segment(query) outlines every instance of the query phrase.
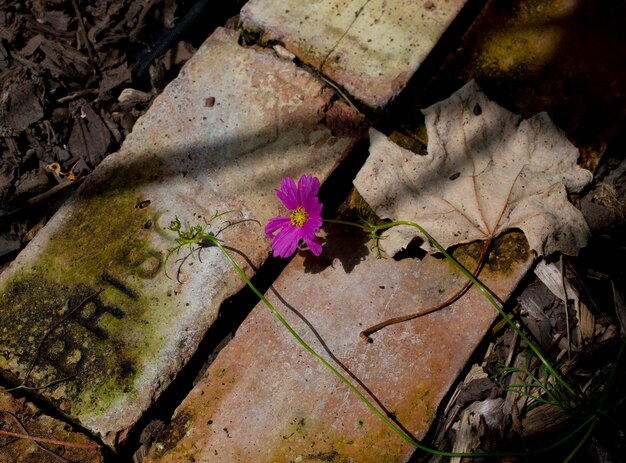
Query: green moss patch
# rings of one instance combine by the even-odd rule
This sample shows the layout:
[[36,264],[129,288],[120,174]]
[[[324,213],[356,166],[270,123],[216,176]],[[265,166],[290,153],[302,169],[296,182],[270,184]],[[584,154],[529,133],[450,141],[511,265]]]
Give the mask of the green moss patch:
[[148,339],[149,321],[155,298],[142,292],[142,284],[160,273],[163,252],[149,244],[150,230],[143,227],[154,212],[133,186],[135,175],[112,177],[83,190],[61,230],[39,241],[42,250],[32,263],[19,267],[4,279],[0,293],[0,368],[4,376],[12,382],[40,388],[37,392],[69,415],[94,414],[104,411],[123,394],[136,394],[134,387],[136,379],[142,372],[142,358],[147,348],[153,347]]

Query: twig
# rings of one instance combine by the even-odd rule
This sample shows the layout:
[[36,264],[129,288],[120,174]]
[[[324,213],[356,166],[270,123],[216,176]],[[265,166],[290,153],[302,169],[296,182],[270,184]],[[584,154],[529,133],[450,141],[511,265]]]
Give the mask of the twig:
[[[448,306],[463,296],[468,289],[472,286],[472,281],[468,280],[462,288],[448,299],[437,305],[415,313],[403,316],[391,318],[366,329],[360,332],[360,336],[370,343],[373,342],[370,335],[390,325],[407,321],[433,313],[442,309]],[[481,251],[475,271],[472,273],[475,278],[480,272],[485,262],[487,254],[493,240],[493,238],[489,238],[485,243]]]
[[37,442],[42,442],[69,447],[85,449],[90,450],[98,450],[100,446],[93,444],[84,444],[67,442],[49,438],[34,436],[28,434],[24,434],[16,433],[8,431],[0,430],[0,434],[8,436],[13,437],[30,440]]
[[561,275],[561,280],[563,295],[563,300],[565,315],[566,327],[567,343],[567,347],[568,359],[571,359],[571,346],[570,329],[568,303],[567,291],[566,286],[565,275],[563,254],[561,253],[559,263]]
[[318,77],[335,90],[347,103],[347,104],[355,110],[358,111],[358,109],[348,96],[335,84],[331,81],[322,75],[318,73]]
[[[562,330],[561,332],[548,347],[544,351],[546,355],[551,353],[556,347],[566,334],[568,332],[575,327],[578,321],[575,316],[570,322],[566,329]],[[541,362],[537,357],[530,366],[528,371],[532,371],[538,367]]]
[[9,211],[0,210],[0,224],[3,224],[9,221],[9,219],[27,209],[27,208],[46,200],[58,192],[71,186],[76,186],[81,183],[87,177],[82,177],[74,181],[65,181],[56,185],[48,190],[27,200],[23,206]]
[[34,391],[46,389],[63,382],[68,381],[76,377],[77,373],[69,376],[52,381],[41,386],[34,387],[22,385],[8,389],[4,389],[8,392],[21,389],[30,391]]
[[86,44],[87,51],[94,75],[94,77],[97,77],[99,73],[98,71],[98,67],[96,63],[94,55],[92,50],[93,46],[90,41],[85,27],[82,15],[80,11],[76,0],[72,0],[72,4],[77,17],[80,29]]
[[57,103],[66,103],[82,97],[88,95],[96,95],[99,93],[99,89],[95,88],[87,88],[72,92],[67,95],[57,99]]
[[138,59],[137,76],[142,77],[149,68],[153,61],[167,52],[181,36],[191,26],[201,17],[204,9],[212,3],[208,0],[198,0],[191,3],[191,7],[179,21],[175,27],[164,36],[159,39],[156,44],[151,47],[152,49],[145,58],[142,57]]
[[[32,440],[33,444],[45,452],[49,454],[54,458],[63,463],[72,463],[72,462],[50,450],[34,440]],[[26,435],[30,436],[28,431],[19,419],[13,413],[9,412],[0,412],[10,416],[14,420],[16,424],[22,431]],[[18,440],[20,440],[17,438],[9,442],[13,443]]]

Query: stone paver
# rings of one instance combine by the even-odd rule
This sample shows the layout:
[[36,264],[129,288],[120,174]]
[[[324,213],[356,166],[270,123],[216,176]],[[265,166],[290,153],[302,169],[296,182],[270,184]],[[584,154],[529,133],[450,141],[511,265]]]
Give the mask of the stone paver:
[[[496,312],[478,291],[472,289],[453,305],[442,311],[402,324],[389,327],[373,335],[374,343],[368,344],[359,335],[361,330],[388,318],[414,312],[450,297],[465,281],[446,261],[429,256],[424,259],[384,260],[373,258],[364,239],[332,229],[322,255],[318,259],[307,253],[296,256],[266,295],[300,335],[333,364],[346,369],[357,378],[366,394],[370,394],[418,438],[424,437],[445,394],[496,316]],[[199,461],[214,462],[293,462],[326,461],[371,463],[407,461],[414,449],[390,430],[341,382],[298,344],[278,322],[264,305],[259,304],[176,412],[168,431],[152,448],[148,461],[154,463]],[[493,256],[481,275],[482,279],[501,298],[506,299],[530,266],[531,261],[523,234],[514,233],[497,242]],[[480,246],[472,245],[460,248],[459,258],[478,254]]]
[[[40,437],[76,445],[78,446],[62,446],[58,443],[40,442],[41,446],[56,454],[62,454],[66,461],[79,461],[83,463],[101,463],[103,458],[98,444],[83,434],[75,431],[67,424],[44,413],[36,405],[23,399],[15,400],[8,392],[0,391],[0,428],[5,431],[36,437]],[[47,452],[28,439],[16,439],[15,437],[2,435],[0,439],[0,463],[32,462],[43,463],[59,463],[58,457]],[[78,448],[82,446],[90,446],[93,448]]]
[[[280,184],[281,176],[311,173],[324,180],[354,144],[354,138],[334,136],[322,122],[333,94],[318,80],[288,61],[279,60],[273,53],[238,46],[236,32],[218,28],[140,120],[120,151],[105,161],[0,277],[0,368],[4,376],[18,384],[28,378],[28,386],[49,386],[35,391],[62,412],[113,446],[126,439],[128,430],[169,383],[196,348],[209,326],[216,320],[220,303],[244,285],[216,248],[203,248],[200,255],[177,262],[189,252],[185,249],[169,260],[167,278],[162,263],[168,249],[174,245],[174,233],[165,229],[177,215],[185,225],[201,224],[217,211],[238,210],[211,223],[214,232],[243,217],[256,219],[263,223],[280,210],[273,191]],[[259,265],[267,256],[271,247],[259,223],[249,222],[229,226],[219,235],[242,254],[233,254],[250,274],[250,264]],[[349,122],[349,111],[340,109],[339,113]]]
[[264,40],[279,40],[293,53],[347,90],[352,95],[372,107],[382,107],[404,87],[466,2],[466,0],[435,1],[425,0],[325,0],[313,2],[309,0],[292,0],[281,2],[269,0],[251,0],[242,9],[241,16],[245,28],[262,32]]

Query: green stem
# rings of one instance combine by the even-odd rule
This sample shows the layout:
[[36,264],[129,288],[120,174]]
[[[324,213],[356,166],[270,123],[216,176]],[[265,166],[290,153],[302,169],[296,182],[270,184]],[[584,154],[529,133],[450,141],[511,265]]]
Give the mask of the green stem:
[[529,347],[544,365],[551,375],[573,396],[577,396],[576,391],[561,377],[539,350],[522,331],[507,315],[488,289],[461,264],[453,257],[423,228],[419,224],[409,221],[397,221],[373,226],[357,224],[345,221],[331,219],[326,222],[355,226],[375,234],[383,230],[391,228],[400,225],[412,226],[418,229],[438,251],[442,254],[460,271],[477,287],[494,307],[504,318],[512,328]]
[[558,447],[578,433],[590,420],[584,423],[562,439],[547,447],[533,451],[512,453],[502,452],[453,453],[431,448],[410,436],[376,407],[340,372],[317,352],[299,335],[261,292],[255,287],[242,269],[215,236],[207,238],[214,243],[220,250],[247,285],[269,309],[272,313],[304,349],[317,359],[351,390],[355,393],[364,404],[400,437],[413,446],[425,452],[436,455],[450,457],[489,457],[522,456],[542,453]]
[[269,301],[252,283],[245,273],[228,252],[216,238],[209,238],[220,250],[248,286],[270,310],[272,313],[296,340],[300,345],[319,361],[353,391],[366,406],[370,409],[387,425],[399,436],[410,444],[423,451],[436,455],[454,457],[504,456],[509,455],[505,453],[457,453],[441,451],[436,449],[430,448],[419,441],[414,439],[408,435],[398,426],[369,401],[350,381],[333,366],[310,346],[291,326]]
[[[394,223],[412,226],[416,227],[429,241],[433,245],[477,287],[494,307],[507,321],[511,327],[529,347],[545,366],[550,373],[571,395],[577,396],[576,392],[561,376],[553,367],[543,355],[540,351],[523,332],[506,314],[500,305],[495,299],[487,288],[453,257],[427,232],[419,225],[413,222],[401,222]],[[390,228],[383,226],[377,226],[379,227]]]
[[[223,254],[248,286],[270,310],[277,319],[306,351],[316,358],[351,390],[356,394],[363,403],[401,438],[418,449],[431,454],[450,457],[511,457],[535,455],[549,451],[559,447],[579,433],[586,426],[591,424],[584,437],[583,442],[590,436],[598,420],[597,416],[592,417],[584,422],[566,436],[547,447],[531,451],[511,453],[501,452],[466,453],[453,453],[430,448],[412,437],[371,403],[349,380],[304,341],[267,299],[252,283],[245,273],[216,237],[217,233],[205,232],[203,231],[191,240],[196,243],[202,240],[208,240],[218,247]],[[401,221],[377,225],[371,224],[360,224],[340,220],[326,219],[325,221],[359,228],[369,233],[372,238],[379,239],[379,233],[383,230],[399,225],[413,226],[422,232],[429,242],[468,278],[470,282],[478,288],[496,309],[529,346],[550,372],[571,394],[576,395],[573,389],[561,378],[538,350],[513,322],[506,315],[501,307],[484,285],[447,252],[434,238],[419,225],[413,222]],[[626,341],[621,347],[616,364],[611,374],[610,383],[614,383],[618,366],[626,350]],[[568,457],[569,460],[580,449],[581,442]],[[608,394],[606,390],[600,403],[605,404],[608,398]],[[179,236],[186,237],[180,230],[171,229],[178,232]],[[177,241],[178,249],[187,242],[181,243]],[[604,412],[616,407],[608,407]],[[621,404],[623,399],[616,403]]]
[[[620,371],[621,364],[623,359],[626,354],[626,339],[623,339],[620,346],[615,362],[613,366],[604,392],[600,400],[600,409],[604,408],[609,398],[609,394],[615,385],[616,384],[618,371]],[[616,403],[620,404],[625,399],[623,398]]]
[[562,463],[567,463],[577,454],[580,449],[586,442],[589,438],[593,432],[598,422],[597,419],[593,419],[591,424],[581,439],[568,455]]

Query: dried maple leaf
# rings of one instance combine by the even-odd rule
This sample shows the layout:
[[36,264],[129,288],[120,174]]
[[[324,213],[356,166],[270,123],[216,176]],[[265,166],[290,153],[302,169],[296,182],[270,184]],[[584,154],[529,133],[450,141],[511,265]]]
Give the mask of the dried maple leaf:
[[[531,248],[541,255],[557,251],[574,256],[585,245],[589,236],[589,229],[581,213],[568,201],[567,192],[578,192],[593,178],[590,172],[577,166],[578,150],[552,122],[544,112],[525,120],[501,107],[487,98],[473,80],[448,98],[423,110],[428,134],[428,154],[422,156],[401,148],[375,130],[370,131],[370,156],[354,182],[359,192],[381,218],[417,222],[446,248],[455,244],[492,238],[509,229],[522,229]],[[399,226],[390,230],[380,246],[388,255],[394,255],[420,233],[413,227]]]

